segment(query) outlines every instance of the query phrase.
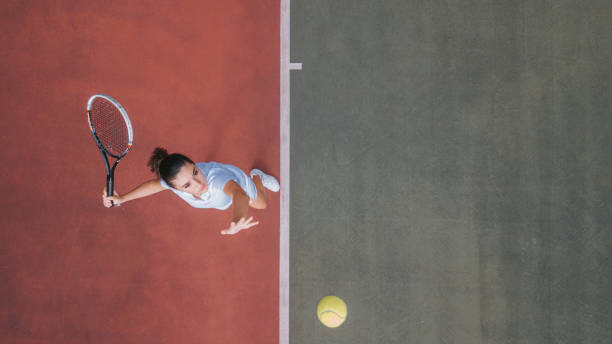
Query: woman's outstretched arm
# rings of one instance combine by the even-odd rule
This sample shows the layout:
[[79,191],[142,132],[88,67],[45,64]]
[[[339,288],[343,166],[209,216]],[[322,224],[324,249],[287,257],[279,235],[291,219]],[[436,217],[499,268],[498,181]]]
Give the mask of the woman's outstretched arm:
[[161,185],[159,179],[153,179],[143,183],[132,190],[120,196],[116,191],[114,196],[108,197],[106,194],[106,189],[104,189],[102,198],[104,206],[109,207],[111,206],[111,201],[117,204],[121,204],[125,202],[144,197],[157,193],[161,191],[165,190]]

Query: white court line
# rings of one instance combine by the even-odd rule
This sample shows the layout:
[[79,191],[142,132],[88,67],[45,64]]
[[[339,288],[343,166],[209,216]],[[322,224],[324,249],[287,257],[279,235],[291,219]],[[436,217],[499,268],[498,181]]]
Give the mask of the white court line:
[[281,148],[280,165],[281,188],[280,193],[281,202],[280,207],[280,231],[279,278],[279,344],[289,344],[289,291],[290,285],[289,281],[290,265],[290,172],[290,70],[302,70],[302,63],[290,63],[290,0],[281,0],[280,37],[280,139]]
[[280,47],[280,128],[280,138],[281,150],[280,163],[281,177],[280,230],[279,247],[280,245],[279,262],[279,344],[289,344],[289,242],[289,224],[290,166],[289,167],[290,155],[289,147],[290,141],[289,94],[289,39],[290,19],[289,21],[290,0],[281,0]]

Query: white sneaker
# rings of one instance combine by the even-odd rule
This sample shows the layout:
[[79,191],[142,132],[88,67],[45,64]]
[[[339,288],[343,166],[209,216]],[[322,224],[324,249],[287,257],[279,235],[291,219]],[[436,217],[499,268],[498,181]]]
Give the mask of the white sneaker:
[[254,175],[258,175],[261,179],[263,186],[269,190],[273,192],[278,192],[280,188],[279,182],[273,176],[265,174],[260,170],[256,169],[252,169],[250,172],[251,179]]

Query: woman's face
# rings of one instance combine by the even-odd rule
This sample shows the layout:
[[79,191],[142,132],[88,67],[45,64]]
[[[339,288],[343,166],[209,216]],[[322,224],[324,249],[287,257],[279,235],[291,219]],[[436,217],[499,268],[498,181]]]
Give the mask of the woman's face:
[[190,193],[194,195],[199,195],[203,193],[207,190],[207,184],[205,178],[197,166],[191,163],[185,163],[176,176],[172,183],[176,189]]

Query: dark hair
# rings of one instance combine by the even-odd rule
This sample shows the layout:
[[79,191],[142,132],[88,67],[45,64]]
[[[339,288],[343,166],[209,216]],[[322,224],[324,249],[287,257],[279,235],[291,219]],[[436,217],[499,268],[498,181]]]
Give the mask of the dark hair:
[[172,186],[172,182],[182,167],[187,163],[193,163],[193,161],[184,155],[177,153],[169,154],[165,148],[160,147],[156,147],[151,156],[147,165],[151,168],[151,171],[155,173],[158,177],[164,180],[167,184]]

